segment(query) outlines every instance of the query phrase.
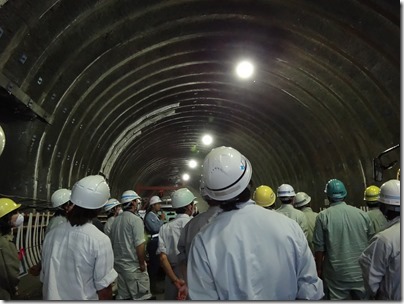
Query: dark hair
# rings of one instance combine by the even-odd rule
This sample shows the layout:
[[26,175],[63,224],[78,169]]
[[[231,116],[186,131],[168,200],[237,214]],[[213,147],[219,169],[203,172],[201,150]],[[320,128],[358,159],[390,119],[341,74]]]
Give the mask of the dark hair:
[[221,202],[220,207],[222,210],[226,212],[227,211],[235,210],[239,209],[237,205],[239,203],[247,202],[251,197],[251,193],[250,186],[249,186],[243,190],[240,194],[231,200],[223,202]]
[[54,215],[54,217],[59,216],[66,216],[66,211],[62,209],[57,208],[59,209],[55,210],[53,217]]
[[184,214],[188,206],[194,203],[192,200],[192,203],[190,203],[187,205],[183,207],[175,209],[175,213],[180,214]]
[[11,233],[11,231],[12,225],[10,224],[11,216],[19,212],[16,210],[13,211],[0,218],[0,234],[3,235],[7,235]]
[[74,205],[72,209],[67,213],[67,218],[71,225],[74,226],[81,226],[87,223],[97,216],[100,210],[101,209],[87,209]]
[[282,204],[292,204],[293,202],[293,198],[288,199],[282,200],[281,199]]

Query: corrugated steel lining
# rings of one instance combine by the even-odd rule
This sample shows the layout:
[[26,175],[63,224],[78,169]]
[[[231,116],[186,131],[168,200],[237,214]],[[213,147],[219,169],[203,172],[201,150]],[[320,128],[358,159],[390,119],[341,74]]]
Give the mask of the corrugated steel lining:
[[[0,42],[0,67],[3,73],[54,118],[52,126],[36,119],[24,124],[18,116],[10,124],[10,118],[0,114],[0,120],[8,134],[8,144],[0,162],[1,167],[16,172],[11,180],[1,176],[0,193],[48,200],[51,193],[59,187],[71,187],[75,181],[87,174],[94,174],[106,168],[114,195],[138,184],[166,185],[178,180],[190,156],[202,161],[209,149],[200,144],[200,135],[210,131],[215,137],[215,145],[229,145],[238,149],[250,159],[254,168],[253,181],[257,185],[265,183],[276,189],[279,184],[289,182],[298,190],[309,192],[315,202],[321,202],[323,186],[330,177],[340,178],[350,186],[353,200],[360,201],[364,185],[359,161],[364,164],[367,183],[372,183],[371,158],[400,140],[400,5],[389,1],[317,1],[313,0],[221,1],[208,0],[168,1],[31,1],[15,0],[7,3],[0,9],[0,27],[4,30]],[[233,75],[235,62],[242,57],[252,58],[256,64],[256,73],[252,81],[240,81]],[[166,107],[172,107],[175,111],[132,129],[134,138],[118,141],[133,124]],[[197,189],[199,179],[194,172],[191,185]]]

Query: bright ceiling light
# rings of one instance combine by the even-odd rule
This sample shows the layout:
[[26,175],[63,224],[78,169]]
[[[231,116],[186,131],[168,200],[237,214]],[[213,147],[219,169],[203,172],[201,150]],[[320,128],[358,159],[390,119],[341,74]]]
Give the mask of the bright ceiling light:
[[189,174],[186,173],[182,175],[182,178],[184,181],[188,181],[190,178]]
[[198,163],[194,160],[190,160],[188,163],[188,166],[191,168],[196,168],[197,164]]
[[202,137],[202,141],[204,145],[208,145],[212,144],[213,140],[212,136],[209,135],[205,135]]
[[236,68],[236,72],[239,77],[243,79],[246,79],[251,77],[254,71],[254,67],[251,62],[247,61],[243,61],[239,63]]

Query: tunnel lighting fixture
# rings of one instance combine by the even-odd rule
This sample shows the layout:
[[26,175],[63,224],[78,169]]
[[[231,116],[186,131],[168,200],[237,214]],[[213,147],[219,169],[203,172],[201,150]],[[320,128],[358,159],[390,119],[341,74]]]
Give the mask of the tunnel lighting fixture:
[[197,164],[198,163],[194,160],[190,160],[188,163],[188,166],[191,168],[196,168]]
[[188,181],[190,178],[189,174],[186,173],[182,175],[183,182],[184,181]]
[[208,135],[205,135],[202,137],[202,141],[204,145],[208,145],[212,144],[213,140],[212,136],[211,136],[207,134]]
[[251,77],[254,71],[254,67],[252,63],[248,61],[242,61],[237,65],[236,70],[237,76],[243,79],[247,79]]

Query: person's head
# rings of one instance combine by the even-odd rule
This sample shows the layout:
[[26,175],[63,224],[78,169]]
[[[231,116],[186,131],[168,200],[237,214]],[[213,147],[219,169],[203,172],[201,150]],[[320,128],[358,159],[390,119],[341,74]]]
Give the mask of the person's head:
[[85,177],[75,183],[72,189],[70,200],[73,204],[72,209],[67,214],[68,220],[72,226],[80,226],[90,221],[97,216],[100,210],[107,202],[110,195],[110,189],[104,177],[100,175],[91,175],[86,177]]
[[306,207],[310,207],[310,204],[311,198],[307,193],[303,192],[298,192],[295,197],[294,206],[297,209],[302,209]]
[[64,216],[65,216],[68,211],[72,209],[72,203],[70,202],[71,190],[65,189],[66,188],[62,188],[57,190],[53,193],[51,197],[52,207],[57,209],[58,213]]
[[196,198],[190,190],[186,188],[181,188],[174,191],[171,195],[171,200],[172,206],[175,210],[177,214],[185,214],[192,215],[194,211],[193,204],[194,206],[194,201]]
[[330,179],[327,183],[324,192],[325,192],[330,203],[339,202],[344,201],[344,200],[347,195],[347,191],[344,185],[341,180],[335,179]]
[[380,188],[374,185],[370,185],[372,186],[367,187],[364,192],[364,200],[369,208],[376,207],[380,206],[379,205]]
[[295,196],[295,192],[293,187],[289,184],[283,184],[279,186],[277,190],[277,196],[283,204],[293,204]]
[[253,195],[253,200],[260,206],[268,209],[272,209],[274,205],[276,198],[276,196],[274,192],[271,187],[264,185],[260,185],[262,186],[257,187]]
[[141,202],[141,198],[135,191],[131,190],[124,191],[121,197],[121,202],[123,210],[127,210],[129,211],[136,212],[138,209],[139,205]]
[[160,197],[156,195],[157,196],[152,196],[149,200],[149,202],[150,210],[155,213],[159,212],[161,209],[161,203],[162,201]]
[[12,227],[18,227],[22,225],[24,221],[23,215],[18,212],[18,208],[22,205],[16,203],[12,200],[8,198],[0,198],[0,235],[6,235],[10,233]]
[[251,164],[247,158],[234,148],[222,146],[211,150],[205,158],[203,165],[203,171],[202,178],[204,181],[206,193],[211,199],[220,203],[220,207],[225,211],[237,209],[237,204],[248,201],[251,196],[250,183],[252,175],[252,168]]
[[215,206],[219,205],[219,202],[214,200],[210,198],[206,191],[204,182],[203,177],[200,181],[200,189],[199,187],[200,194],[204,201],[206,201],[209,206]]
[[380,191],[380,196],[379,200],[381,204],[380,209],[387,218],[389,220],[401,215],[400,214],[400,180],[393,179],[386,182],[381,186]]
[[114,198],[110,198],[103,208],[104,212],[106,213],[108,217],[114,216],[115,217],[119,215],[122,211],[121,204],[118,200]]

